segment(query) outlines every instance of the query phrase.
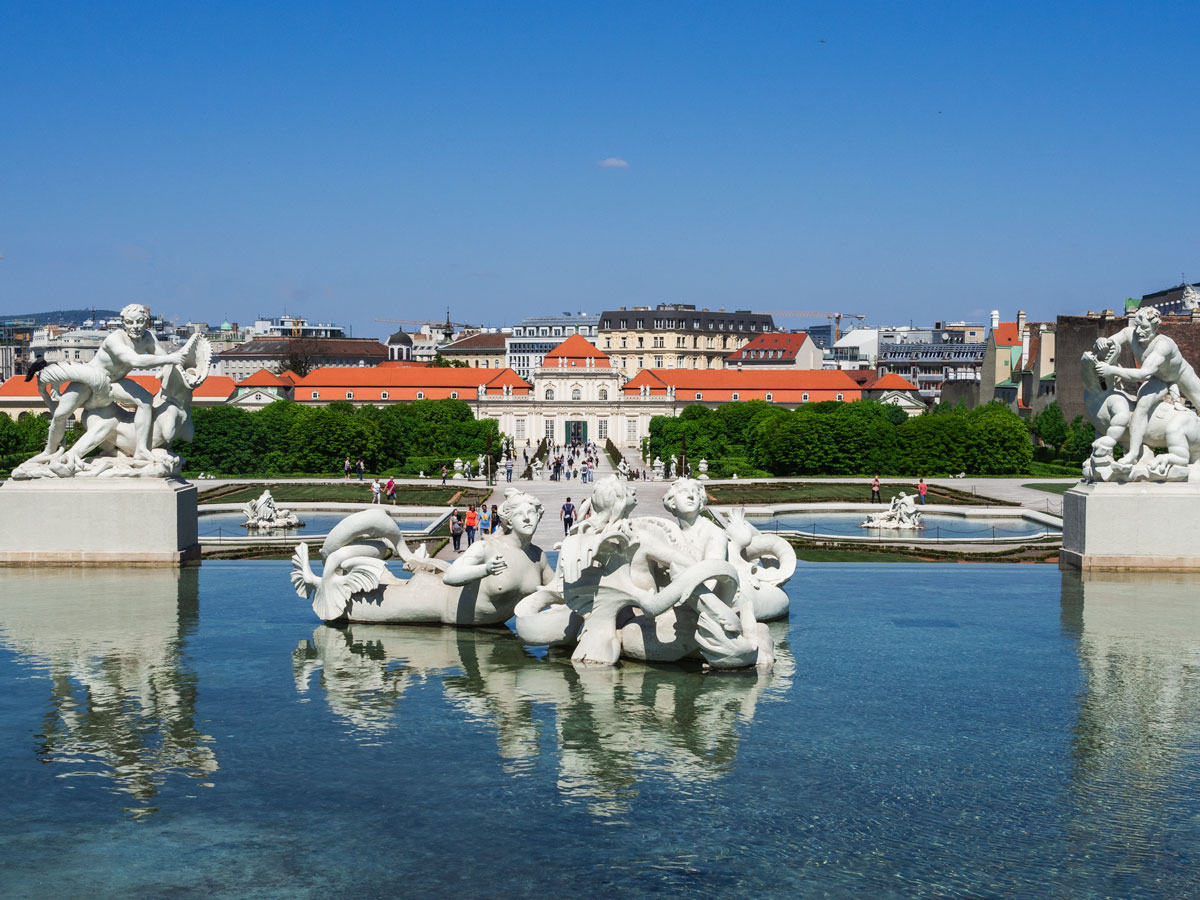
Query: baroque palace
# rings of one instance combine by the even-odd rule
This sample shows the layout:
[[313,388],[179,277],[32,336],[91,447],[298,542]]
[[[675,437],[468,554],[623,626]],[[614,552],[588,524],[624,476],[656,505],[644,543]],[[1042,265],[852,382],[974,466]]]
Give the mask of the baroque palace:
[[[228,404],[254,410],[281,399],[322,406],[336,401],[377,405],[426,399],[458,399],[469,403],[476,417],[496,419],[501,431],[521,441],[563,443],[575,439],[612,442],[621,448],[637,448],[649,433],[650,420],[656,416],[675,416],[691,404],[714,407],[725,403],[759,400],[792,408],[811,402],[874,399],[897,404],[912,416],[926,408],[915,396],[916,387],[893,374],[877,379],[874,373],[792,368],[644,368],[628,379],[607,354],[577,332],[549,351],[526,380],[512,368],[446,368],[400,360],[386,360],[374,365],[329,365],[315,369],[303,377],[261,369],[238,382],[226,376],[212,373],[195,392],[196,405]],[[0,411],[15,417],[25,411],[40,415],[46,412],[34,382],[17,375],[0,386]],[[152,391],[158,390],[153,375],[135,375]]]

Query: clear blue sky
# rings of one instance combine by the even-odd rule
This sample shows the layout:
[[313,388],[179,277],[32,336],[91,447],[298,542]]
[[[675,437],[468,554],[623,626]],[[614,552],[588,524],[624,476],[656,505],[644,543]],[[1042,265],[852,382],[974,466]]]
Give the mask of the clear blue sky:
[[499,325],[529,314],[671,301],[762,310],[839,310],[866,313],[875,324],[985,318],[992,307],[1009,320],[1021,306],[1035,319],[1117,305],[1125,298],[1200,277],[1198,67],[1200,4],[1193,2],[704,3],[700,2],[68,3],[6,3],[0,32],[0,313],[142,301],[169,317],[215,321],[291,312],[350,325],[360,337],[388,333],[375,317],[440,318]]

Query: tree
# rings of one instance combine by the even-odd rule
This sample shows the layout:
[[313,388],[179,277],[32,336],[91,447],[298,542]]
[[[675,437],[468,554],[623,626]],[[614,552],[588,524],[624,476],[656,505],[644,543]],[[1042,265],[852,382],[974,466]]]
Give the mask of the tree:
[[1051,402],[1030,422],[1029,431],[1044,443],[1052,447],[1057,454],[1067,441],[1071,430],[1067,423],[1057,402]]
[[310,373],[317,365],[317,358],[319,354],[319,344],[311,338],[295,338],[288,340],[288,352],[281,364],[281,371],[290,371],[298,376],[302,377]]
[[454,367],[455,368],[469,368],[469,364],[466,361],[454,359],[447,359],[440,352],[435,354],[434,359],[430,365],[433,367],[444,368]]

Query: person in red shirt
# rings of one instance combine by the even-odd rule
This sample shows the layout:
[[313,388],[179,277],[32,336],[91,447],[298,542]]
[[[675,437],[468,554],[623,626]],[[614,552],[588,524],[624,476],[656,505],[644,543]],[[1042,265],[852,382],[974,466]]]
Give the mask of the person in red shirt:
[[465,529],[468,541],[468,547],[471,546],[474,540],[478,524],[478,515],[475,505],[471,504],[466,514],[465,521]]
[[918,492],[921,504],[924,505],[927,491],[927,486],[922,477],[918,485]]

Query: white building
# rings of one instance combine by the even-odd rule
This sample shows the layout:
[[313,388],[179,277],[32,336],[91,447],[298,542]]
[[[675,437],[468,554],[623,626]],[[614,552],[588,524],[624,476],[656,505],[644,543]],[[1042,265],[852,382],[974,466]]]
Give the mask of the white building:
[[600,316],[580,312],[574,314],[566,312],[559,315],[525,317],[519,325],[513,326],[511,334],[506,341],[506,365],[528,380],[540,366],[545,356],[567,338],[577,334],[597,346]]

